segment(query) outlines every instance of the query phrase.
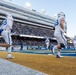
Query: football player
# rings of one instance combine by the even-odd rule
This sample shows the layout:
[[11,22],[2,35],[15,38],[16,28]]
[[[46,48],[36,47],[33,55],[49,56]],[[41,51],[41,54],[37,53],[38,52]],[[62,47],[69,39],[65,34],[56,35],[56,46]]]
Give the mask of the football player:
[[46,47],[47,50],[49,47],[49,41],[50,43],[48,36],[45,41]]
[[6,43],[0,43],[0,46],[4,47],[8,47],[8,53],[7,58],[14,58],[11,54],[12,41],[11,37],[11,33],[13,22],[13,18],[11,13],[9,13],[6,15],[6,19],[4,20],[3,21],[3,22],[0,28],[0,32],[2,36]]
[[[58,43],[57,47],[58,51],[57,56],[55,57],[60,58],[64,56],[61,56],[60,52],[63,47],[64,49],[66,45],[66,41],[67,41],[64,35],[65,32],[66,34],[65,27],[65,14],[63,12],[59,12],[61,13],[58,13],[58,18],[55,22],[55,27],[54,36],[56,39]],[[56,48],[56,47],[55,46],[55,48]],[[54,53],[54,50],[53,51]]]

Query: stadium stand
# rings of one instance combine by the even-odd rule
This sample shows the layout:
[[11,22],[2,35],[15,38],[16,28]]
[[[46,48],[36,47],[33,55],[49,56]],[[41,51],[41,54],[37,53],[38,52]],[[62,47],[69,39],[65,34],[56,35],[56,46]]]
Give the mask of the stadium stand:
[[[30,10],[26,8],[22,7],[12,3],[7,2],[3,0],[0,0],[0,25],[1,25],[3,20],[4,20],[6,15],[8,12],[12,13],[14,20],[13,28],[13,32],[11,32],[15,34],[12,34],[13,42],[14,45],[19,45],[21,41],[22,43],[23,41],[23,45],[34,46],[45,46],[45,36],[49,37],[50,38],[50,42],[55,44],[57,43],[56,40],[53,39],[54,27],[55,18],[49,16],[38,12],[36,11]],[[0,41],[1,42],[3,42],[2,37]]]
[[[19,34],[30,35],[34,36],[32,35],[39,36],[44,36],[42,37],[48,36],[49,37],[53,35],[54,31],[54,30],[49,29],[41,27],[33,26],[25,24],[15,23],[14,22],[13,29],[13,33],[15,30],[16,34]],[[48,33],[48,34],[47,35],[47,33]]]

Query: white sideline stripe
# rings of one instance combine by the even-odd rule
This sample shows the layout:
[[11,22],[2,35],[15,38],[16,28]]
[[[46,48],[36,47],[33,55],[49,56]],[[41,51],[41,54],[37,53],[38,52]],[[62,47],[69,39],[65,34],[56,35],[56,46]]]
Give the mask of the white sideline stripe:
[[0,58],[0,75],[49,75],[42,72],[40,72],[36,70],[30,68],[17,64],[10,61],[6,60]]

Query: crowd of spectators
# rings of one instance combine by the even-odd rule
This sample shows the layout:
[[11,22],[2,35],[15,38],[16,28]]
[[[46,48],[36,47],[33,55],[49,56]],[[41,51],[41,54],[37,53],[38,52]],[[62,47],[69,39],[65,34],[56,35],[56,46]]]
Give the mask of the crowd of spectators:
[[13,44],[16,45],[20,45],[18,44],[23,43],[23,45],[30,46],[41,46],[45,45],[45,41],[44,40],[40,40],[32,39],[32,41],[30,37],[29,40],[20,38],[21,39],[15,38],[17,39],[13,39]]
[[[51,37],[52,37],[54,32],[54,30],[49,29],[41,27],[31,25],[18,23],[14,22],[13,27],[13,34],[15,31],[15,34],[20,35],[20,34],[29,35],[37,36],[41,36],[46,37],[44,36]],[[15,36],[17,38],[13,38],[12,42],[13,40],[13,45],[20,45],[21,42],[24,46],[45,46],[45,39],[41,39],[43,40],[39,39],[34,38],[36,39],[32,38],[30,38],[29,37],[25,38],[21,38],[17,39],[19,38]],[[50,41],[50,47],[51,45],[51,44],[55,45],[58,43],[54,41]],[[1,43],[5,42],[2,37],[1,39],[0,37],[0,43]],[[68,43],[68,46],[66,47],[71,47],[69,46],[73,47],[73,44]],[[0,26],[2,23],[2,21],[0,21]],[[30,39],[26,39],[28,38],[29,38]]]
[[20,34],[29,35],[42,36],[49,36],[47,37],[53,36],[54,30],[49,29],[41,27],[34,26],[32,25],[22,24],[18,23],[14,23],[13,28],[13,32],[16,32],[16,34]]
[[[13,27],[13,31],[12,32],[18,35],[20,34],[29,35],[40,36],[44,36],[42,37],[47,36],[49,37],[52,36],[52,35],[54,31],[53,31],[50,29],[48,29],[44,28],[31,25],[23,24],[14,22]],[[24,39],[19,39],[13,38],[12,42],[13,40],[13,44],[18,45],[22,42],[23,42],[23,45],[33,45],[31,46],[35,45],[39,46],[42,45],[40,46],[45,45],[45,40],[40,40],[32,39],[32,41],[30,37],[30,40],[25,40],[27,39],[22,40]],[[1,38],[0,37],[0,42],[4,42],[5,41]],[[0,21],[0,26],[2,23],[2,21]]]
[[[53,36],[54,30],[49,29],[41,27],[34,26],[32,25],[22,24],[14,22],[13,28],[13,32],[14,32],[18,35],[22,34],[27,35],[40,36],[44,36],[42,37],[48,36],[49,37]],[[19,39],[13,39],[13,43],[16,44],[20,44],[18,43],[23,42],[23,45],[29,45],[34,46],[32,45],[37,46],[41,46],[45,45],[45,40],[40,40],[32,39],[31,41],[31,37],[29,40],[25,39],[24,40],[22,39],[17,40]]]

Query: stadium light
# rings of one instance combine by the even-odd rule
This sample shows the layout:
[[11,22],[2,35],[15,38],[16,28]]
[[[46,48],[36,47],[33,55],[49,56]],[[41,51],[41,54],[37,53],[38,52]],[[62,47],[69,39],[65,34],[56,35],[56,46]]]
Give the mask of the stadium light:
[[47,10],[43,9],[42,8],[41,13],[46,13],[46,11]]
[[26,2],[24,6],[25,6],[29,9],[32,9],[32,7],[30,3],[28,2]]

